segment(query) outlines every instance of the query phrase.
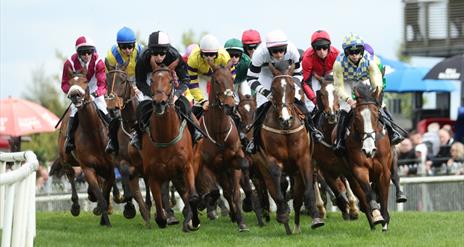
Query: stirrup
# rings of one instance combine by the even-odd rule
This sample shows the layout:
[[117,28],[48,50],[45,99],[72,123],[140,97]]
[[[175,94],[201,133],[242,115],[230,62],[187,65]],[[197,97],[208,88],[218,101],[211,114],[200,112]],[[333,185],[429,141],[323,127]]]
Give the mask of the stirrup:
[[193,142],[196,143],[203,138],[203,136],[201,132],[196,129],[195,130],[193,134]]
[[391,140],[390,140],[392,145],[396,145],[400,143],[404,140],[403,135],[402,137],[399,133],[395,132],[394,133],[393,132],[391,136]]
[[137,132],[135,131],[133,132],[132,132],[131,136],[130,145],[134,146],[139,152],[141,149],[141,144],[140,139]]
[[106,153],[110,153],[117,152],[117,148],[115,147],[114,143],[111,139],[107,142],[109,143],[106,145],[105,151]]
[[257,150],[257,148],[255,144],[254,145],[254,141],[250,141],[246,147],[246,150],[245,151],[249,154],[255,154]]
[[315,130],[312,134],[312,135],[314,138],[316,142],[320,142],[324,139],[324,135],[319,131],[316,128]]

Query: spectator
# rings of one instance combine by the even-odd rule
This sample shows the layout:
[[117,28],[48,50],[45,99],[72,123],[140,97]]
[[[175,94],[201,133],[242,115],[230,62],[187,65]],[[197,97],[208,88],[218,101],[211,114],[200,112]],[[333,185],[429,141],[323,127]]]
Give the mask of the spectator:
[[427,145],[428,151],[428,153],[432,156],[434,156],[438,154],[438,152],[440,144],[440,140],[438,132],[440,128],[440,126],[438,123],[434,122],[435,123],[430,123],[427,128],[427,132],[423,135],[423,142]]
[[[410,132],[409,137],[409,138],[412,142],[416,155],[420,160],[420,164],[425,164],[427,155],[428,155],[428,149],[425,143],[423,143],[422,135],[418,132],[414,130]],[[418,168],[417,174],[421,175],[425,174],[425,169],[424,165],[419,165]]]
[[417,174],[417,158],[415,150],[412,142],[409,138],[405,138],[399,145],[398,143],[398,165],[400,168],[401,174],[404,175]]
[[452,133],[449,131],[445,129],[440,129],[439,132],[439,136],[440,144],[438,153],[433,158],[429,158],[429,159],[426,163],[426,169],[428,174],[435,174],[434,170],[441,169],[446,162],[449,157],[451,157],[450,150],[451,146],[454,142],[454,139],[452,137]]
[[48,178],[48,174],[47,167],[46,169],[43,165],[39,165],[39,166],[36,172],[36,190],[41,190],[47,181],[49,177]]
[[448,170],[453,174],[460,175],[464,175],[464,144],[463,144],[459,142],[456,142],[451,145],[450,153],[451,157],[447,162]]

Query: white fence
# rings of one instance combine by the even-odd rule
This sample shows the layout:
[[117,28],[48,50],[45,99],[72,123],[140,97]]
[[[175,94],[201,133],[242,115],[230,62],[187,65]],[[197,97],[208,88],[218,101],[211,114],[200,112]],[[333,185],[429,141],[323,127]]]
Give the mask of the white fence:
[[[35,154],[29,150],[25,152],[9,153],[0,153],[0,228],[2,228],[2,247],[17,246],[33,246],[33,241],[36,234],[35,201],[35,185],[36,171],[38,167],[38,161]],[[7,162],[11,162],[14,164],[7,169]]]

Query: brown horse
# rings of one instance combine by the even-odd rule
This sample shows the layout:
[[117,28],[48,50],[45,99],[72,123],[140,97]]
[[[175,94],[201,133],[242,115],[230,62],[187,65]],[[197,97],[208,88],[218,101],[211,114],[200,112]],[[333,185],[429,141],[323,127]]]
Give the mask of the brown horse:
[[310,136],[305,130],[305,125],[299,118],[296,106],[294,105],[295,85],[292,77],[294,66],[293,64],[288,68],[286,67],[279,70],[272,65],[269,66],[274,76],[271,86],[272,98],[272,109],[266,114],[260,135],[263,144],[258,152],[264,162],[258,162],[258,167],[265,180],[268,189],[277,206],[277,222],[284,224],[287,234],[292,234],[289,225],[289,212],[288,205],[281,188],[281,178],[283,172],[293,177],[293,204],[295,212],[295,233],[300,233],[300,216],[303,200],[310,209],[313,219],[312,224],[312,228],[316,228],[324,225],[323,220],[319,217],[319,213],[315,207],[314,189],[313,184],[314,171],[311,161],[312,151],[313,147]]
[[[136,123],[135,113],[138,102],[135,94],[134,85],[128,80],[124,65],[121,67],[117,65],[114,69],[107,72],[108,86],[108,95],[107,100],[108,110],[113,113],[119,122],[118,135],[119,149],[116,153],[115,157],[117,162],[117,166],[120,171],[124,190],[124,197],[120,200],[126,202],[124,209],[124,216],[127,218],[133,218],[135,215],[134,205],[132,203],[133,196],[138,205],[142,216],[147,226],[149,225],[150,216],[147,204],[151,204],[151,200],[149,190],[146,190],[147,197],[145,202],[142,196],[139,185],[139,177],[143,175],[143,168],[140,156],[136,150],[132,156],[129,153],[130,134],[133,130]],[[145,178],[144,180],[146,185],[148,185]]]
[[[335,91],[333,82],[322,78],[320,82],[321,87],[318,93],[318,108],[321,113],[317,120],[317,124],[324,135],[325,139],[315,145],[313,156],[313,161],[315,161],[317,169],[318,169],[334,194],[336,204],[341,211],[344,219],[357,219],[359,213],[353,193],[345,185],[345,179],[339,177],[349,174],[348,167],[344,165],[344,160],[334,154],[332,147],[331,134],[337,124],[339,109],[340,109],[339,98]],[[320,196],[316,194],[317,203],[316,203],[320,211],[324,206],[323,202],[320,201]],[[316,187],[316,192],[318,192],[318,187]]]
[[385,232],[388,228],[389,219],[388,206],[388,197],[390,182],[392,159],[392,153],[389,138],[384,127],[379,120],[379,91],[371,89],[370,85],[367,85],[363,82],[359,82],[354,85],[354,90],[356,97],[356,106],[352,111],[353,119],[350,125],[350,131],[346,137],[347,162],[351,167],[351,174],[359,184],[365,196],[359,196],[356,192],[356,188],[353,188],[360,201],[360,205],[362,210],[367,216],[371,229],[374,229],[376,224],[382,224]]
[[151,87],[153,110],[143,140],[141,153],[143,164],[144,172],[148,177],[148,179],[156,206],[156,215],[155,220],[160,228],[166,227],[167,221],[166,212],[162,200],[161,185],[167,181],[172,180],[175,185],[185,204],[183,228],[185,232],[198,229],[200,224],[197,209],[197,205],[199,198],[195,186],[195,177],[198,172],[198,168],[193,162],[193,155],[191,135],[186,127],[186,120],[180,119],[175,109],[173,100],[174,96],[174,85],[173,75],[176,64],[172,64],[168,67],[159,67],[152,59],[151,64],[153,71],[151,77]]
[[203,168],[209,170],[209,174],[214,177],[223,189],[224,196],[229,204],[230,210],[229,214],[232,221],[237,223],[240,231],[247,231],[248,229],[241,214],[240,203],[240,181],[242,174],[241,170],[248,169],[248,162],[241,147],[239,135],[236,127],[232,119],[229,115],[233,113],[235,105],[233,94],[233,78],[230,72],[230,65],[222,67],[210,64],[213,71],[209,96],[209,107],[200,121],[202,129],[207,135],[201,145],[199,162],[202,164]]
[[[108,209],[110,192],[115,180],[114,173],[114,162],[111,156],[104,152],[105,146],[108,140],[106,133],[107,129],[106,124],[100,119],[97,107],[93,101],[89,92],[88,82],[84,74],[74,74],[69,81],[71,87],[68,94],[73,104],[77,107],[78,125],[75,135],[75,144],[76,148],[69,154],[65,153],[64,149],[65,133],[66,124],[62,124],[58,141],[60,160],[64,163],[69,164],[78,163],[83,171],[90,190],[97,200],[99,208],[101,209],[101,216],[100,225],[111,226],[108,215]],[[98,176],[104,179],[102,191],[98,181]],[[69,117],[69,113],[65,118],[65,123],[67,123]]]

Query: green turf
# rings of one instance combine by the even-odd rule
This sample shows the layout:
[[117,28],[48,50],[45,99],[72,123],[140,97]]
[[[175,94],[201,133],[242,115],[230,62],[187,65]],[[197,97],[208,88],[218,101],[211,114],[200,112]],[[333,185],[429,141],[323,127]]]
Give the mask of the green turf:
[[464,246],[464,212],[444,212],[424,213],[414,212],[392,213],[390,228],[387,233],[383,233],[380,227],[371,232],[364,214],[359,220],[350,222],[343,221],[339,213],[331,213],[326,220],[326,225],[316,230],[309,229],[310,219],[307,215],[302,217],[302,234],[289,236],[285,235],[284,227],[276,222],[274,214],[269,225],[261,228],[257,226],[255,216],[250,213],[246,215],[246,221],[250,229],[249,232],[239,233],[235,224],[231,223],[227,217],[222,217],[215,221],[208,220],[205,216],[201,216],[202,223],[199,232],[182,233],[180,225],[170,226],[164,229],[159,229],[152,218],[152,229],[146,229],[140,216],[130,220],[125,219],[119,212],[110,216],[112,228],[98,226],[99,218],[88,213],[83,213],[78,217],[74,217],[68,212],[38,212],[37,217],[37,235],[35,241],[35,246],[159,246],[276,246],[284,247],[289,246]]

